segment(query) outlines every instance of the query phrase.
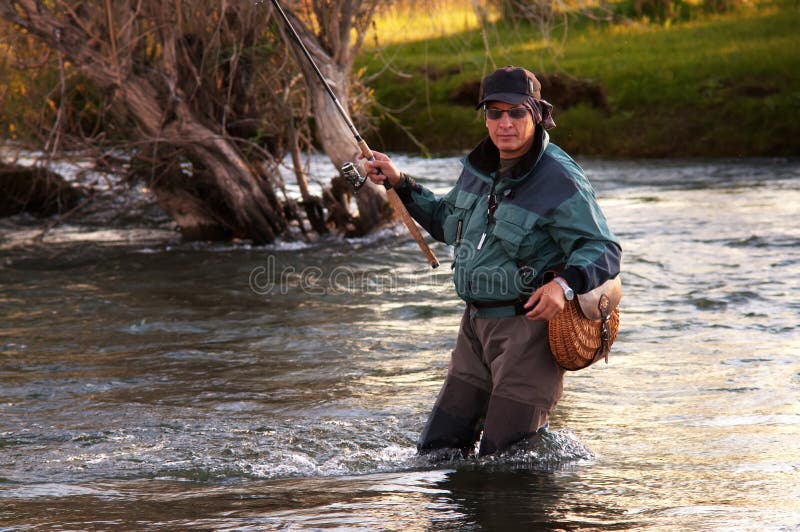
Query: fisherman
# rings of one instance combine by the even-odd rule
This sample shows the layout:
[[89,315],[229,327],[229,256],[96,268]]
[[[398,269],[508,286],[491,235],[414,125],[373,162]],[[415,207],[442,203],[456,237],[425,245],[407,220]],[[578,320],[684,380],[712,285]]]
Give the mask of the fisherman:
[[420,453],[454,448],[467,457],[483,431],[478,452],[479,456],[494,454],[548,426],[548,416],[562,395],[564,370],[554,360],[548,342],[548,321],[555,317],[575,295],[587,292],[620,273],[621,245],[608,227],[592,187],[576,161],[550,141],[546,130],[553,128],[552,105],[540,97],[541,86],[533,72],[509,65],[483,78],[477,109],[483,108],[488,136],[463,160],[463,169],[453,189],[440,198],[398,169],[385,154],[374,152],[375,161],[365,163],[368,176],[376,184],[388,183],[402,199],[410,214],[436,239],[454,247],[454,278],[457,294],[467,303],[446,378],[418,443]]

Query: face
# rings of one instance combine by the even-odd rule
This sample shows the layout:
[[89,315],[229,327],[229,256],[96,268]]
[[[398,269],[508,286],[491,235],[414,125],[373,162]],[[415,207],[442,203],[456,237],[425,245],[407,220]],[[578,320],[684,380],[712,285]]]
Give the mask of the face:
[[[534,140],[535,126],[531,112],[526,112],[524,118],[518,119],[512,119],[508,113],[503,113],[499,119],[493,120],[486,118],[485,123],[490,137],[499,150],[501,158],[514,158],[522,156],[530,149]],[[522,106],[496,101],[491,101],[486,104],[487,109],[495,109],[506,110]]]

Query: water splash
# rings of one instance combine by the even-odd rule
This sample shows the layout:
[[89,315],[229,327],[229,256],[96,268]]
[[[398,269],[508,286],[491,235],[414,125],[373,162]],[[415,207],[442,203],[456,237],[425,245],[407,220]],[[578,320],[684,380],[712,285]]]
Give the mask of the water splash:
[[459,449],[441,449],[415,458],[420,466],[443,466],[460,468],[471,467],[484,468],[490,470],[513,470],[522,469],[552,471],[561,469],[594,459],[595,455],[572,431],[566,429],[554,431],[541,431],[500,453],[482,457],[476,457],[475,448],[469,457],[463,458]]

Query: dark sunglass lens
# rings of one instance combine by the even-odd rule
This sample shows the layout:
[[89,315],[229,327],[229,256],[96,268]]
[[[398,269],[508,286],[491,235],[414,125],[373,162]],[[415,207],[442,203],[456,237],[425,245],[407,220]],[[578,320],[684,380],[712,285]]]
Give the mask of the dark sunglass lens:
[[492,120],[498,120],[502,117],[503,113],[507,112],[510,118],[515,120],[519,120],[525,118],[528,113],[528,109],[523,107],[513,108],[509,110],[505,110],[493,108],[486,108],[485,111],[487,119]]

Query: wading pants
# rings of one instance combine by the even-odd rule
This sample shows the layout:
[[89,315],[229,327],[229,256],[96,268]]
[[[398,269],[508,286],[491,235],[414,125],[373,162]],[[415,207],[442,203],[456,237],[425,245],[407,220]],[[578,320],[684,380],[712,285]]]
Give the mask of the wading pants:
[[466,457],[483,430],[479,452],[481,456],[497,452],[533,433],[547,422],[548,414],[562,395],[564,370],[557,365],[550,350],[547,337],[547,322],[530,320],[521,315],[501,318],[475,318],[475,311],[468,306],[463,318],[445,381],[418,443],[420,453],[443,448],[457,448]]

